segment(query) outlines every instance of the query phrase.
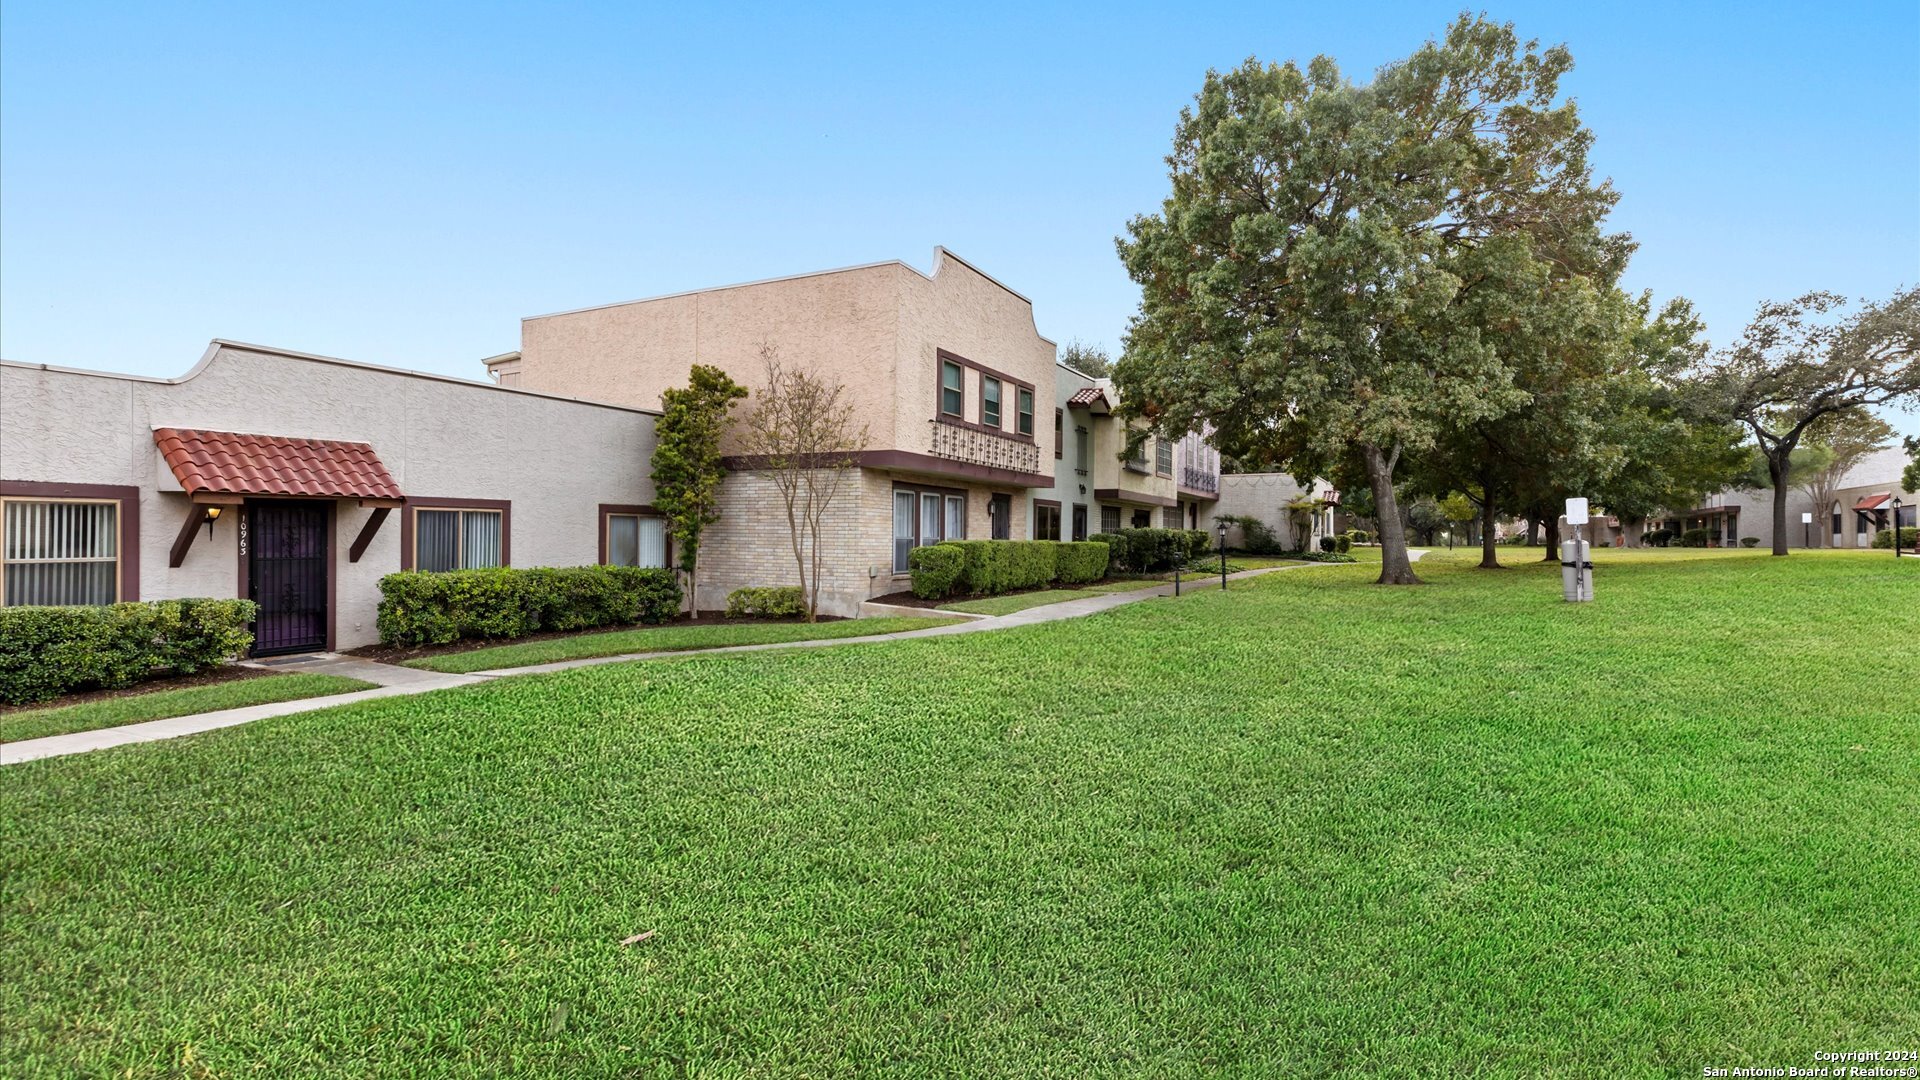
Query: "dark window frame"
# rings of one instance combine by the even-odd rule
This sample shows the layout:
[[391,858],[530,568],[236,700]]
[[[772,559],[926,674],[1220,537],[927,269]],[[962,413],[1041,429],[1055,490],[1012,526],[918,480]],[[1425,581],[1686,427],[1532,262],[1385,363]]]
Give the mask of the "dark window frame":
[[[1058,541],[1062,540],[1062,504],[1056,500],[1034,499],[1031,526],[1032,539]],[[1050,518],[1051,529],[1042,528],[1042,521]]]
[[413,570],[417,563],[417,515],[420,510],[452,510],[497,511],[501,516],[500,567],[511,567],[511,500],[443,498],[435,497],[408,497],[402,509],[401,520],[401,570]]
[[[1005,431],[1002,425],[1005,383],[997,377],[984,374],[981,379],[980,406],[980,423],[984,428],[994,431]],[[987,391],[990,384],[994,391],[991,402],[993,413],[992,419],[988,418],[989,395]]]
[[[938,407],[941,415],[964,419],[965,381],[965,366],[956,361],[942,356],[940,360],[940,380],[938,392]],[[945,377],[948,371],[952,371],[958,375],[958,386],[951,388],[947,387]],[[948,393],[953,395],[954,408],[948,409]]]
[[1156,475],[1163,477],[1169,477],[1173,476],[1174,456],[1174,444],[1163,436],[1157,435],[1153,437],[1155,444],[1155,465]]
[[[928,495],[938,496],[941,501],[941,535],[931,542],[936,543],[946,540],[962,540],[966,538],[966,529],[970,510],[968,493],[963,489],[896,481],[891,486],[889,498],[889,532],[890,566],[893,558],[893,546],[900,538],[893,535],[893,516],[895,503],[900,493],[913,494],[912,543],[907,551],[930,544],[923,539],[922,524],[922,499]],[[961,536],[946,536],[949,506],[955,497],[961,501]],[[907,576],[910,572],[895,565],[892,574],[897,577]]]
[[[608,565],[610,546],[610,525],[612,517],[623,516],[660,518],[664,520],[665,516],[650,504],[602,504],[597,507],[598,531],[598,551],[597,560],[599,565]],[[669,527],[665,532],[665,568],[674,569],[674,539]]]
[[[962,380],[964,393],[965,370],[972,370],[982,381],[978,392],[984,397],[985,379],[997,379],[1002,384],[1003,404],[1005,389],[1008,385],[1033,392],[1037,411],[1039,399],[1036,385],[1032,383],[979,363],[945,349],[936,349],[937,362],[957,364],[964,370]],[[979,421],[968,420],[962,415],[945,411],[942,396],[943,387],[937,377],[933,421],[984,432],[1001,437],[1031,444],[1037,442],[1031,433],[1022,433]]]
[[1071,526],[1071,539],[1077,542],[1086,540],[1089,533],[1089,517],[1087,504],[1076,503],[1072,505]]
[[1035,401],[1033,389],[1025,387],[1017,387],[1015,391],[1016,404],[1015,417],[1015,433],[1031,437],[1035,434]]
[[118,502],[116,514],[118,565],[116,580],[116,603],[140,600],[140,489],[134,486],[78,484],[41,481],[0,481],[0,496],[30,501]]
[[1055,437],[1054,458],[1059,461],[1064,455],[1064,410],[1056,407],[1055,411],[1054,439]]

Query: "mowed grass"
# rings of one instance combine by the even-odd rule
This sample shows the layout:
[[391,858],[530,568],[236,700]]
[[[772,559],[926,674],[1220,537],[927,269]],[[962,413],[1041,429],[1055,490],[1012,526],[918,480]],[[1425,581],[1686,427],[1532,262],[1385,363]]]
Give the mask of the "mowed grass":
[[893,633],[949,624],[957,620],[931,615],[927,617],[882,617],[813,623],[756,623],[734,624],[719,621],[593,633],[430,656],[406,661],[403,666],[448,673],[461,673],[536,665],[572,659],[591,658],[646,652],[694,650],[729,646],[831,639]]
[[1813,1064],[1815,1050],[1909,1047],[1920,1024],[1920,709],[1911,691],[1920,635],[1920,561],[1858,555],[1601,552],[1594,604],[1561,603],[1557,566],[1479,572],[1470,553],[1420,564],[1427,587],[1379,589],[1368,566],[1307,568],[1062,623],[940,639],[615,665],[302,714],[179,740],[6,768],[0,787],[0,1056],[10,1075],[262,1076],[955,1075],[1698,1075],[1703,1066]]
[[249,678],[209,685],[162,690],[92,700],[65,706],[0,713],[0,742],[12,742],[260,704],[338,694],[374,688],[374,684],[340,676],[296,673]]
[[977,614],[997,616],[1046,605],[1101,595],[1102,593],[1093,589],[1050,589],[1023,593],[952,602],[941,605],[943,609]]

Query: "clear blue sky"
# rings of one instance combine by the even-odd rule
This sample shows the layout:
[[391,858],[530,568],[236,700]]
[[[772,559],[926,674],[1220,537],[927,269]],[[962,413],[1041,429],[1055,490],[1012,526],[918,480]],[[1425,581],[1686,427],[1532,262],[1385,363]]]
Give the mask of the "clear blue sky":
[[[141,5],[9,0],[0,11],[0,356],[170,376],[185,371],[215,335],[478,378],[478,358],[517,347],[519,316],[894,257],[924,268],[942,243],[1033,298],[1043,334],[1116,345],[1137,297],[1112,249],[1129,216],[1158,206],[1172,124],[1210,66],[1329,53],[1357,78],[1442,29],[1455,5],[1210,4],[1200,8],[885,5],[824,15],[805,5],[733,10],[645,5]],[[1569,84],[1598,140],[1594,159],[1624,195],[1614,221],[1642,242],[1628,284],[1696,300],[1717,343],[1733,336],[1759,300],[1819,287],[1878,297],[1920,279],[1920,6],[1910,1],[1832,5],[1507,3],[1489,11],[1532,37],[1569,44],[1578,64]]]

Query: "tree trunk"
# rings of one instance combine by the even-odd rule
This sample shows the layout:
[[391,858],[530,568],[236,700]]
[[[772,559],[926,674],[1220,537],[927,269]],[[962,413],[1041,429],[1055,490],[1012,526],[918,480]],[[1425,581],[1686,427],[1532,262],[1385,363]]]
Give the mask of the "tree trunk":
[[1482,559],[1479,565],[1482,569],[1502,569],[1497,557],[1496,530],[1496,510],[1490,497],[1482,503],[1480,516]]
[[688,577],[688,590],[690,598],[690,619],[694,621],[698,619],[697,569],[698,560],[696,547],[695,552],[688,561],[687,571]]
[[1540,523],[1538,517],[1528,516],[1527,521],[1526,546],[1535,546],[1539,541],[1539,527]]
[[1788,552],[1786,530],[1791,448],[1787,448],[1785,452],[1769,456],[1769,468],[1774,484],[1774,496],[1772,510],[1772,523],[1773,533],[1772,556],[1786,556]]
[[1382,568],[1377,584],[1421,584],[1420,579],[1413,573],[1407,547],[1406,532],[1397,503],[1391,476],[1398,457],[1397,449],[1390,454],[1371,444],[1361,444],[1378,520],[1382,559]]
[[1559,562],[1561,558],[1560,549],[1561,531],[1559,517],[1546,521],[1545,540],[1545,551],[1542,561]]

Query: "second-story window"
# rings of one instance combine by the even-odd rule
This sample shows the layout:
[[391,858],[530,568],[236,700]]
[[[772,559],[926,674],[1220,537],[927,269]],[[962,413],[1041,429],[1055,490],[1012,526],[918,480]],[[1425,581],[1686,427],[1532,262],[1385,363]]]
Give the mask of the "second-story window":
[[1156,470],[1160,476],[1172,476],[1173,465],[1174,447],[1171,441],[1163,437],[1156,436]]
[[982,403],[982,424],[992,428],[999,428],[1001,424],[1001,383],[997,378],[983,376]]
[[1054,456],[1057,460],[1064,456],[1064,411],[1056,408],[1055,412],[1054,439]]
[[1091,455],[1090,450],[1090,433],[1088,428],[1083,426],[1077,426],[1075,435],[1076,457],[1076,472],[1082,475],[1086,474]]
[[1034,435],[1034,398],[1032,390],[1019,388],[1016,395],[1017,408],[1016,417],[1016,429],[1019,434],[1029,436]]
[[964,414],[963,371],[960,365],[951,361],[941,361],[941,410],[943,414],[959,417]]

